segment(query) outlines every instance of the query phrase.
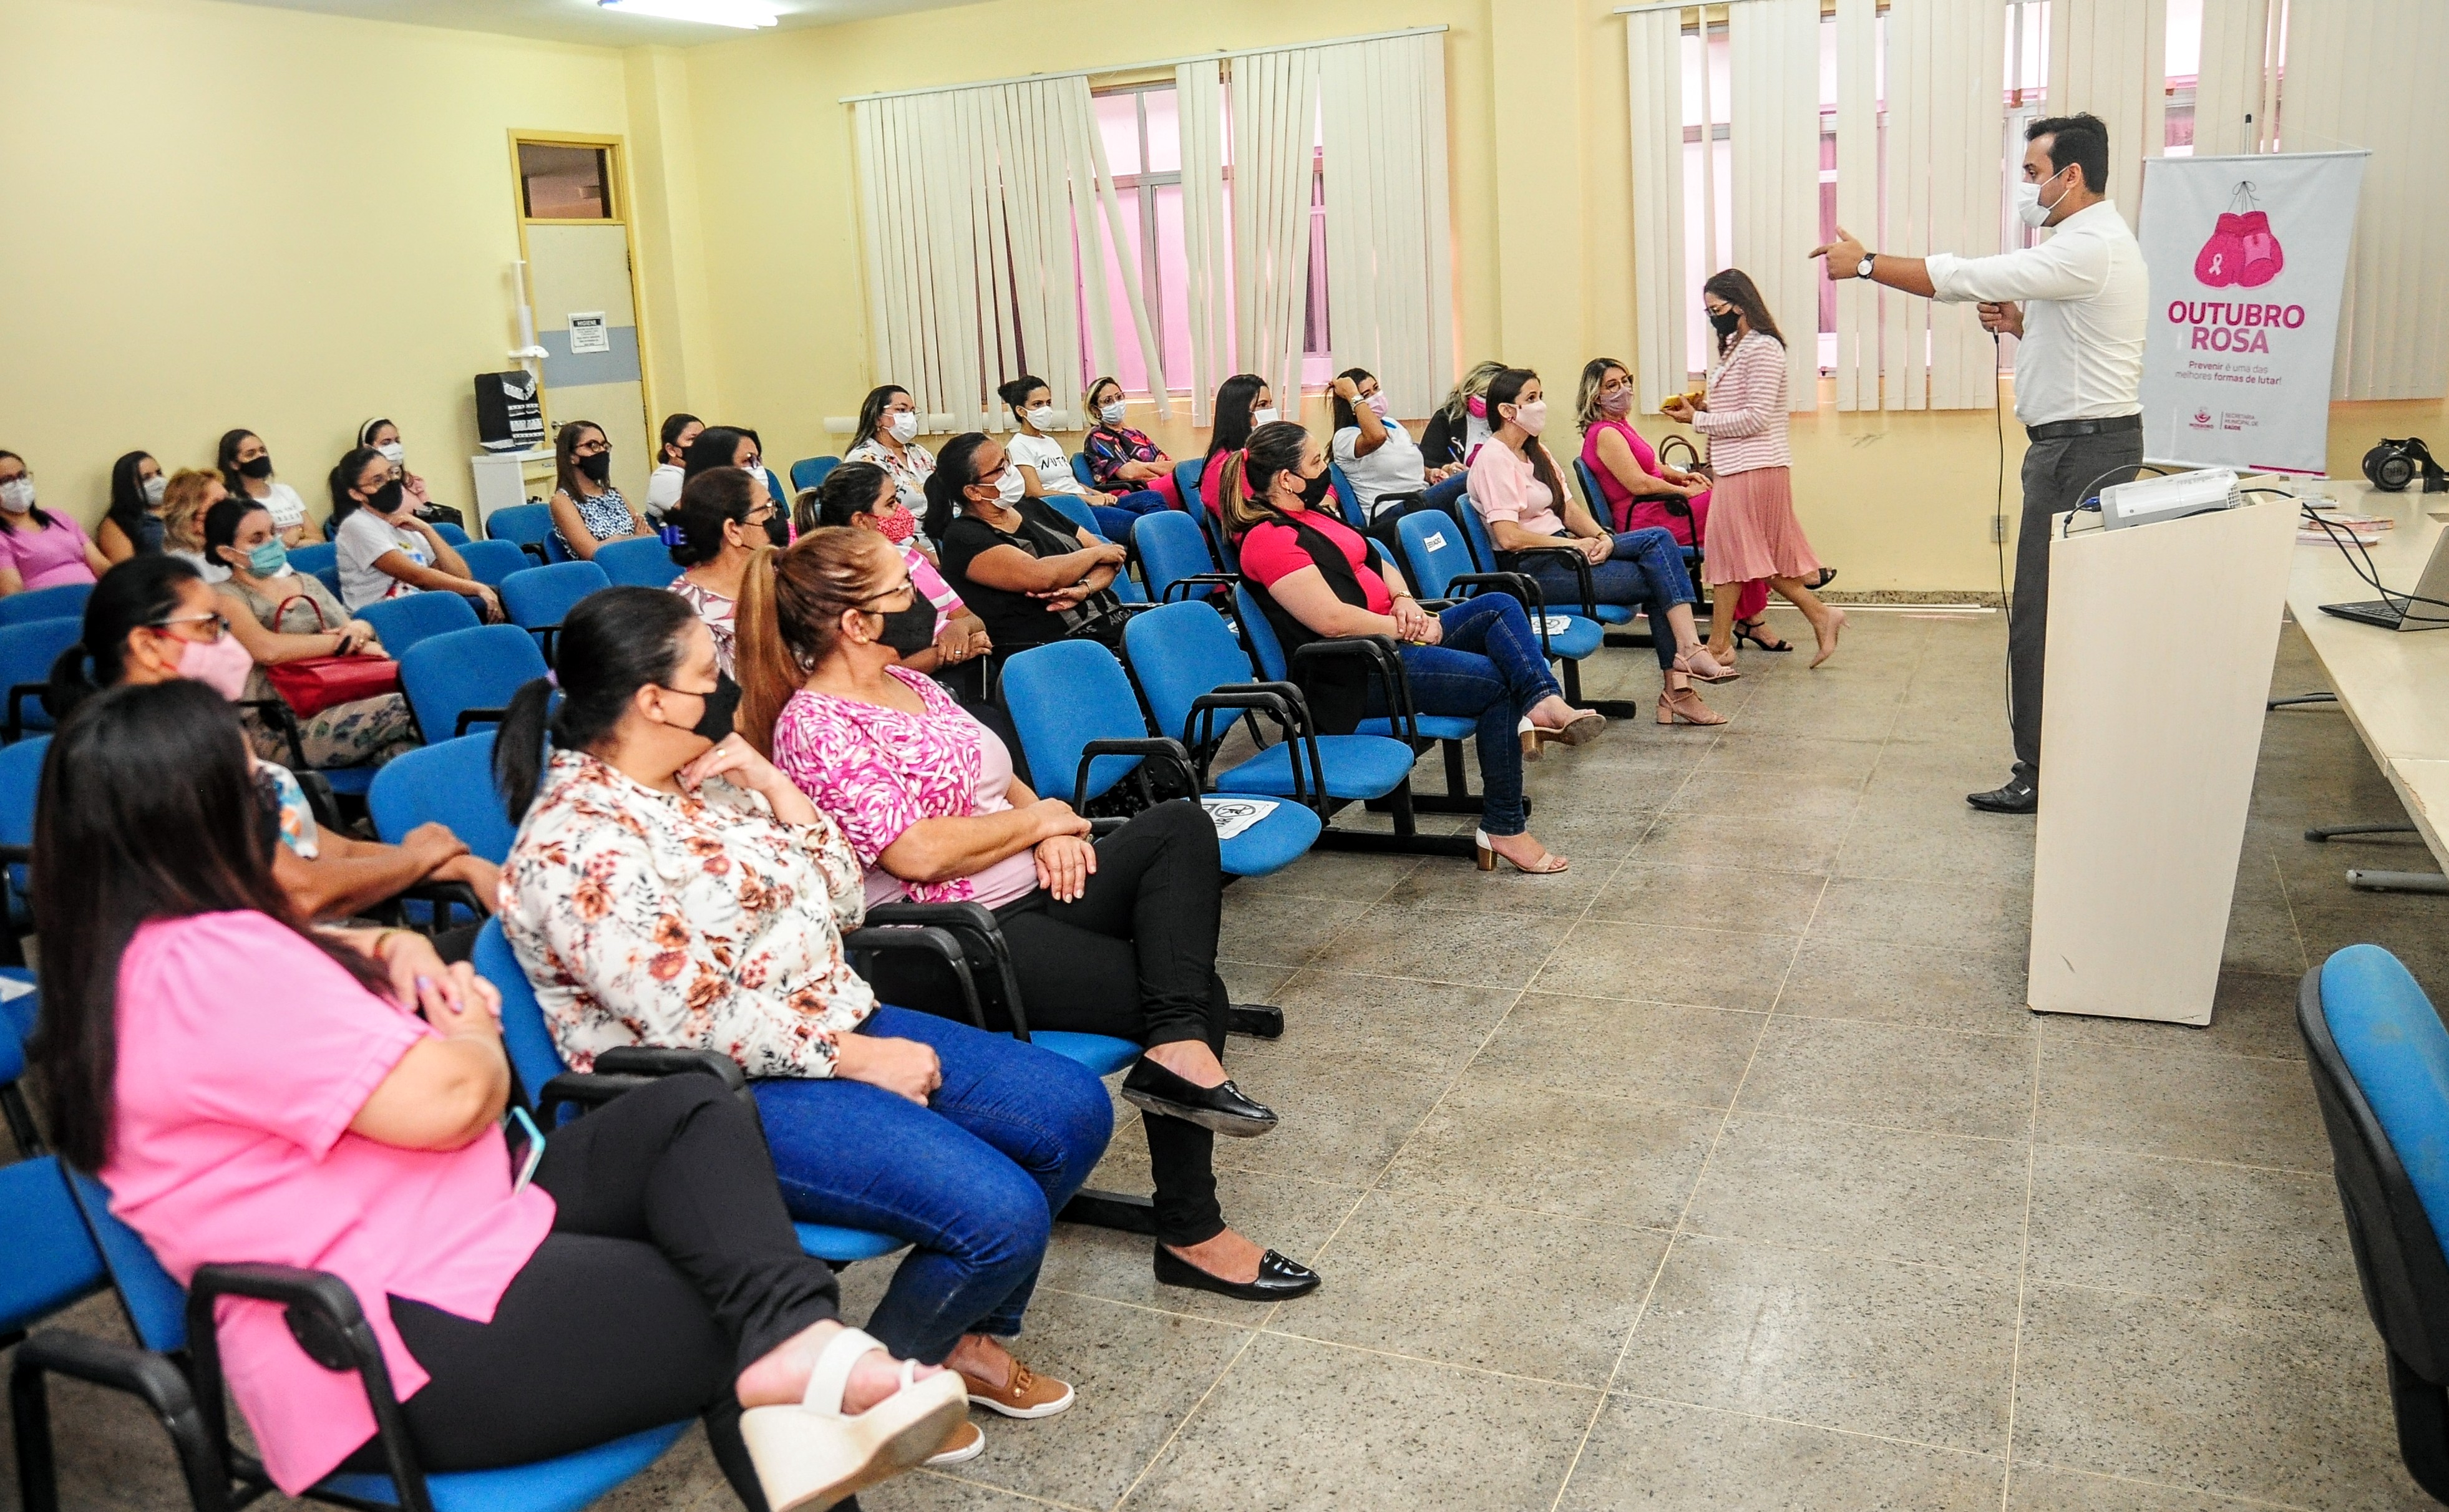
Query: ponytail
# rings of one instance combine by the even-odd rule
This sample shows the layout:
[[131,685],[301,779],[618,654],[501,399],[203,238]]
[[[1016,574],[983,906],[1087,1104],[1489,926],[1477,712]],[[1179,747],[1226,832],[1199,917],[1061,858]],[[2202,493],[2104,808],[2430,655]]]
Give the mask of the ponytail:
[[555,690],[550,677],[529,679],[513,696],[495,733],[492,763],[495,781],[513,826],[521,822],[531,806],[544,771],[551,699]]
[[965,489],[976,481],[973,465],[974,453],[988,439],[982,432],[967,432],[952,438],[936,455],[936,465],[923,488],[928,507],[921,525],[929,538],[940,541],[961,507]]
[[782,708],[804,679],[805,670],[782,638],[776,610],[775,562],[779,554],[770,546],[755,548],[743,573],[735,605],[734,675],[742,693],[735,728],[762,755],[771,759],[773,729]]
[[745,571],[735,610],[734,675],[742,691],[737,728],[770,760],[773,731],[782,709],[813,670],[834,655],[842,613],[866,606],[884,587],[890,569],[899,568],[899,554],[872,530],[825,526],[804,535],[787,551],[759,548]]
[[1297,422],[1278,421],[1258,428],[1249,434],[1247,445],[1224,458],[1219,488],[1220,512],[1227,533],[1236,540],[1260,524],[1284,521],[1284,516],[1265,495],[1280,472],[1298,468],[1308,441],[1307,432]]

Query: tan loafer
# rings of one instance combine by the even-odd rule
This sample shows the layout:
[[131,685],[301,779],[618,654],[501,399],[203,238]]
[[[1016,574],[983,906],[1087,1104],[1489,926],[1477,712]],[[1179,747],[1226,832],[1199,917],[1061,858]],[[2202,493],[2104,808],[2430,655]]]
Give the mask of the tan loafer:
[[1066,1410],[1076,1400],[1072,1386],[1061,1380],[1037,1374],[1014,1358],[1008,1382],[1000,1386],[962,1371],[971,1402],[1011,1418],[1031,1419],[1049,1417]]
[[964,1463],[977,1457],[982,1453],[985,1442],[983,1432],[975,1424],[964,1419],[958,1423],[940,1449],[923,1463],[931,1468]]

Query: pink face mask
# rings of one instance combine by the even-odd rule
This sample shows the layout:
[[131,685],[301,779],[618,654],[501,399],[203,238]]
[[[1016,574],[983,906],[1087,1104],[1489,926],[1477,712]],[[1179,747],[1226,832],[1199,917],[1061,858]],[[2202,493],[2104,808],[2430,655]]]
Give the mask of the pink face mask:
[[891,512],[875,516],[880,533],[897,545],[906,544],[914,536],[916,526],[916,515],[907,508],[897,506]]
[[177,670],[182,677],[201,681],[234,702],[241,697],[254,665],[251,655],[234,634],[225,632],[217,641],[203,642],[183,640]]
[[1467,410],[1472,416],[1484,419],[1487,415],[1486,401],[1480,396],[1475,395],[1467,397]]
[[1602,394],[1599,401],[1602,411],[1612,416],[1620,416],[1628,412],[1631,407],[1633,395],[1631,389],[1628,387]]

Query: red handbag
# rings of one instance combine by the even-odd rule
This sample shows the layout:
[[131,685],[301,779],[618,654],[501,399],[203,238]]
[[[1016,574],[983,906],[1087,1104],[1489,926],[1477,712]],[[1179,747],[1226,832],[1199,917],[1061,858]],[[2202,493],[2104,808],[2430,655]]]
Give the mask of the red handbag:
[[[391,659],[354,655],[307,658],[266,665],[264,671],[274,690],[298,716],[307,718],[336,705],[402,692],[397,663]],[[278,625],[291,603],[304,602],[315,611],[319,628],[323,625],[320,605],[304,594],[281,602],[272,618]]]

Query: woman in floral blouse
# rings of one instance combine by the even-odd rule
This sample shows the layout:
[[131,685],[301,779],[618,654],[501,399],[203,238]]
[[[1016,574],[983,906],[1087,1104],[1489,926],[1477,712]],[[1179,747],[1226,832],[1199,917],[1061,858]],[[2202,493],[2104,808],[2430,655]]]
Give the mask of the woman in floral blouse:
[[920,419],[908,390],[889,383],[872,390],[863,402],[858,423],[860,439],[845,452],[844,462],[867,462],[883,469],[894,481],[904,507],[915,513],[924,513],[925,486],[935,468],[935,459],[928,449],[916,442]]
[[[1031,1027],[1125,1037],[1146,1047],[1119,1091],[1144,1113],[1154,1189],[1155,1274],[1159,1282],[1267,1302],[1304,1294],[1319,1286],[1317,1273],[1229,1229],[1218,1202],[1211,1158],[1214,1134],[1255,1138],[1275,1128],[1277,1115],[1239,1091],[1221,1064],[1230,1001],[1215,968],[1223,885],[1215,827],[1197,802],[1158,803],[1093,844],[1089,822],[1057,798],[1040,798],[1015,776],[1009,749],[930,679],[905,669],[882,636],[886,621],[912,606],[916,594],[901,557],[873,532],[835,527],[805,534],[787,553],[761,553],[742,583],[738,644],[746,734],[770,739],[775,761],[843,831],[866,871],[867,900],[972,901],[993,910],[1009,948]],[[878,978],[900,1001],[945,1005],[939,981],[881,962]]]
[[1086,434],[1083,447],[1095,487],[1121,494],[1140,488],[1160,493],[1173,508],[1184,507],[1173,476],[1174,461],[1143,432],[1125,424],[1128,409],[1122,386],[1111,376],[1102,376],[1090,385],[1083,397],[1088,412],[1097,422]]
[[[718,670],[711,633],[685,601],[660,588],[617,587],[592,594],[564,622],[556,679],[531,681],[514,698],[496,740],[496,775],[520,829],[500,885],[500,920],[568,1062],[583,1071],[604,1049],[633,1044],[711,1049],[737,1061],[753,1081],[786,1204],[796,1219],[884,1232],[915,1244],[867,1328],[897,1353],[961,1370],[975,1400],[1012,1416],[1043,1416],[1070,1405],[1069,1386],[1030,1372],[997,1340],[1017,1334],[1054,1214],[1088,1177],[1110,1135],[1110,1106],[1101,1082],[1069,1059],[960,1024],[879,1004],[846,961],[841,933],[863,916],[858,861],[839,831],[730,727],[739,688]],[[945,1452],[968,1459],[982,1442],[971,1430]]]

